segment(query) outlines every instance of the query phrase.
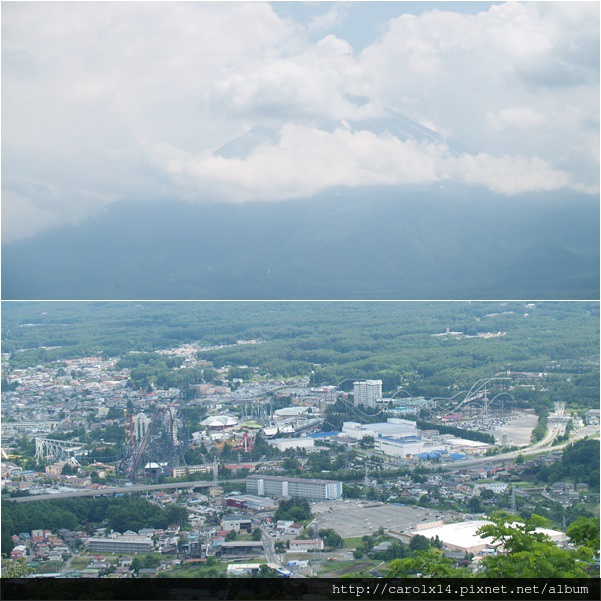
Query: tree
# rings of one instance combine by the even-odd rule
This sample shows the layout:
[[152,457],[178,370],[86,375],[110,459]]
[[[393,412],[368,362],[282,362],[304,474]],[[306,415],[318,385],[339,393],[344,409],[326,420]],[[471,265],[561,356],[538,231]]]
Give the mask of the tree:
[[445,557],[441,549],[432,548],[425,551],[420,551],[409,557],[392,560],[386,572],[387,577],[396,578],[421,577],[442,578],[469,577],[470,573],[465,569],[455,568],[451,559]]
[[285,458],[282,465],[283,465],[284,469],[289,470],[294,470],[299,467],[299,462],[297,458],[295,457],[285,457]]
[[61,474],[64,475],[71,475],[74,473],[74,469],[69,463],[65,463],[62,468],[61,470]]
[[497,547],[501,554],[484,558],[482,562],[483,569],[481,576],[489,578],[570,578],[587,576],[586,564],[582,563],[584,554],[560,548],[540,529],[547,523],[541,516],[535,515],[525,521],[505,512],[494,512],[490,518],[491,522],[478,529],[477,535],[492,538],[492,545]]
[[344,546],[344,542],[342,538],[335,530],[330,528],[326,529],[322,529],[318,531],[319,538],[323,539],[326,547],[334,548],[338,548]]
[[495,494],[492,490],[488,489],[482,489],[480,492],[480,498],[484,500],[489,500],[493,498],[494,498]]
[[260,528],[258,527],[257,527],[252,531],[251,538],[254,541],[258,541],[262,539],[262,532]]
[[21,557],[7,561],[2,562],[6,566],[3,568],[2,577],[9,578],[19,578],[26,576],[34,571],[32,568],[27,565],[27,561],[25,557]]
[[165,518],[169,525],[178,525],[183,528],[188,521],[188,511],[185,507],[177,505],[170,505],[166,510]]
[[430,549],[431,545],[429,539],[426,537],[420,534],[413,536],[409,544],[409,549],[414,552],[426,551]]
[[364,436],[362,440],[361,440],[359,444],[361,448],[365,449],[368,448],[374,448],[375,440],[373,436]]
[[233,541],[237,539],[237,532],[234,530],[230,530],[224,539],[228,542]]
[[274,517],[274,521],[283,520],[292,520],[300,522],[310,519],[312,515],[311,508],[308,500],[304,498],[292,498],[288,499],[283,499],[279,501],[279,505]]
[[279,575],[275,569],[271,568],[266,564],[261,564],[258,571],[252,573],[252,578],[275,578]]
[[574,544],[583,558],[583,561],[587,562],[586,558],[588,555],[588,563],[592,564],[594,557],[598,555],[600,546],[600,521],[599,517],[592,518],[582,517],[571,524],[567,529],[566,533],[572,544]]
[[482,513],[483,510],[481,501],[479,497],[474,496],[468,501],[467,506],[468,510],[472,513],[474,514],[478,513]]
[[157,557],[151,554],[147,554],[143,556],[137,555],[133,558],[131,566],[132,571],[137,572],[141,569],[154,569],[160,564],[161,560]]

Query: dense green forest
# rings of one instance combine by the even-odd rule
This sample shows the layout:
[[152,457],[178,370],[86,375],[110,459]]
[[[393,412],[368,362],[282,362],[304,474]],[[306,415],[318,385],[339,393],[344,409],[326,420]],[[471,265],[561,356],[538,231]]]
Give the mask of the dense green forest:
[[[546,372],[545,386],[519,387],[512,393],[519,404],[549,406],[551,400],[582,408],[599,407],[599,306],[593,303],[455,302],[432,303],[272,302],[232,303],[216,302],[162,303],[137,302],[35,303],[4,302],[2,322],[3,352],[11,354],[9,364],[12,369],[85,356],[122,357],[118,365],[132,368],[132,385],[183,386],[211,377],[199,370],[171,372],[172,361],[146,354],[158,349],[171,348],[184,343],[198,342],[207,348],[198,355],[216,366],[248,366],[263,374],[284,377],[300,375],[311,376],[313,384],[336,384],[347,378],[380,378],[387,393],[402,385],[407,394],[434,397],[448,390],[468,388],[478,379],[504,372]],[[258,339],[262,344],[236,345],[240,339]],[[484,338],[477,334],[504,332],[502,336]],[[8,387],[15,383],[9,372],[5,379]],[[446,332],[462,332],[468,336],[442,335]],[[137,357],[126,356],[130,351],[145,352]]]
[[183,506],[172,505],[164,509],[142,497],[133,495],[128,495],[117,498],[95,498],[61,499],[25,504],[8,501],[2,501],[2,553],[8,553],[13,548],[11,534],[22,532],[30,532],[34,529],[49,529],[55,531],[61,528],[72,530],[82,529],[92,534],[94,527],[102,525],[119,532],[130,530],[137,531],[144,527],[164,529],[171,525],[177,524],[183,526],[188,520],[187,510]]
[[589,439],[584,439],[569,445],[564,449],[561,460],[549,465],[536,465],[525,471],[525,475],[532,478],[538,482],[548,484],[555,482],[568,480],[574,483],[586,483],[592,491],[599,492],[601,479],[600,470],[600,460],[599,456],[600,446],[599,440]]

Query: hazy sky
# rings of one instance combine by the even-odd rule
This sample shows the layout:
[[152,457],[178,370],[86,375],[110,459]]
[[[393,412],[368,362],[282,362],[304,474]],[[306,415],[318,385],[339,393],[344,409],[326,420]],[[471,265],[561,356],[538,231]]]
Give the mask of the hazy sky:
[[[495,2],[302,3],[224,2],[2,2],[2,223],[4,243],[20,239],[57,224],[75,223],[119,199],[166,199],[233,202],[295,198],[329,187],[374,184],[453,182],[477,185],[505,194],[566,188],[598,194],[599,150],[599,2]],[[387,109],[395,111],[473,149],[472,154],[454,154],[443,142],[400,140],[386,131],[353,126],[358,121],[385,117]],[[279,136],[256,145],[247,157],[227,159],[213,152],[257,125],[275,128]]]

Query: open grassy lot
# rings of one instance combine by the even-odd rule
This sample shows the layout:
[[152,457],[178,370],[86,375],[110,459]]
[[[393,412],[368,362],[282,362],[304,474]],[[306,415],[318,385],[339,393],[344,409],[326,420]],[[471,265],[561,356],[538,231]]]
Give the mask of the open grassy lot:
[[344,539],[344,547],[347,548],[354,549],[361,545],[363,541],[360,537],[350,537]]
[[348,561],[324,562],[320,568],[319,573],[319,577],[340,577],[355,572],[366,572],[382,563],[374,560],[362,560],[360,561]]

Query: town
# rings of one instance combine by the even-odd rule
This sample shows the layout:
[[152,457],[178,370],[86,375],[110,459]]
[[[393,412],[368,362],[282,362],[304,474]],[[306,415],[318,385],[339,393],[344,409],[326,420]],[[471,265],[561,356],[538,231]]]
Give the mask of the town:
[[[546,516],[548,523],[538,530],[560,550],[574,550],[569,529],[580,520],[594,520],[599,501],[598,468],[599,409],[575,410],[555,401],[541,428],[540,414],[518,402],[520,390],[545,386],[549,373],[503,370],[444,397],[415,396],[400,385],[391,390],[379,379],[348,378],[335,384],[316,384],[314,374],[277,378],[247,365],[221,365],[211,359],[215,352],[262,346],[261,339],[241,339],[217,346],[193,342],[151,352],[131,352],[119,357],[86,356],[26,367],[11,366],[12,354],[3,354],[2,431],[2,536],[3,568],[8,575],[67,577],[296,577],[387,576],[395,562],[435,550],[448,567],[478,575],[488,559],[503,552],[485,532],[499,509],[526,522],[534,515]],[[202,381],[183,383],[177,379],[191,373],[202,374]],[[573,476],[571,462],[590,465]],[[448,330],[437,339],[460,336]],[[502,336],[479,336],[486,341]]]

